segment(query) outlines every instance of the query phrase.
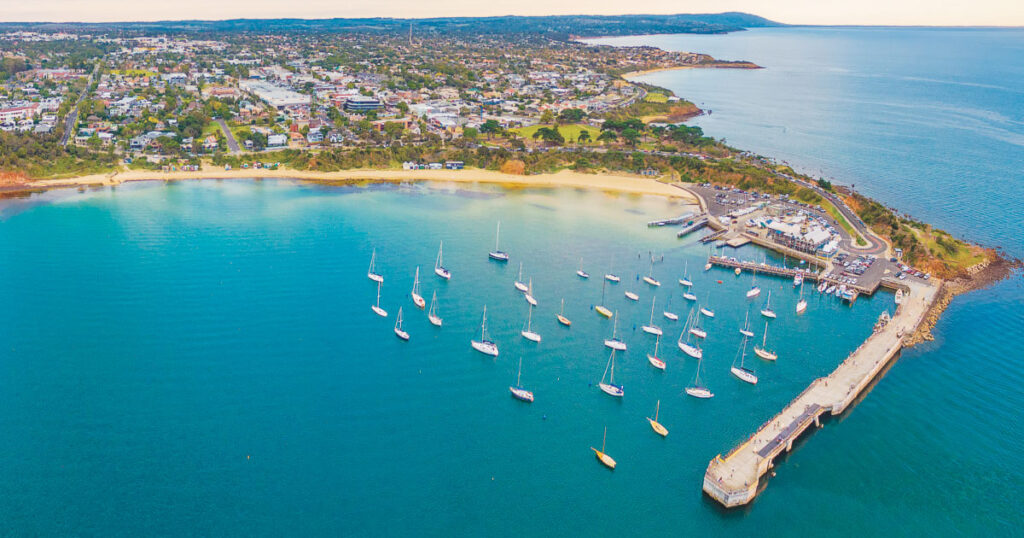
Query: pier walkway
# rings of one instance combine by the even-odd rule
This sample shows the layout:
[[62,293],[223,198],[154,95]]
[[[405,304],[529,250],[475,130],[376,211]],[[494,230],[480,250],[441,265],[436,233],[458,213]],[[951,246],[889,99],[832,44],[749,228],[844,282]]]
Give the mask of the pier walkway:
[[890,321],[875,332],[828,376],[815,380],[780,412],[764,424],[746,440],[735,447],[724,456],[718,455],[710,461],[704,476],[703,491],[727,508],[750,503],[757,494],[761,478],[772,468],[775,457],[791,449],[795,440],[812,425],[820,426],[820,417],[825,414],[838,415],[847,409],[851,404],[870,384],[901,349],[904,335],[910,335],[922,321],[938,292],[938,287],[920,283],[908,284],[909,292]]

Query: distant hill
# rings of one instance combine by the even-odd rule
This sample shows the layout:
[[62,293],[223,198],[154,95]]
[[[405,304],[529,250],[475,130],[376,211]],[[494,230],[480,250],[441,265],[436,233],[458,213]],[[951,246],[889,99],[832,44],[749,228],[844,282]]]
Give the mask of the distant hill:
[[689,33],[724,33],[759,27],[784,26],[779,23],[754,15],[736,12],[715,14],[629,15],[606,16],[588,15],[544,16],[454,17],[419,19],[373,18],[347,19],[343,18],[323,19],[237,19],[217,21],[188,20],[176,21],[99,23],[0,23],[0,30],[66,30],[140,33],[218,33],[249,32],[261,33],[290,32],[308,33],[325,32],[372,32],[395,33],[408,31],[410,24],[417,33],[470,34],[539,34],[554,38],[644,34]]

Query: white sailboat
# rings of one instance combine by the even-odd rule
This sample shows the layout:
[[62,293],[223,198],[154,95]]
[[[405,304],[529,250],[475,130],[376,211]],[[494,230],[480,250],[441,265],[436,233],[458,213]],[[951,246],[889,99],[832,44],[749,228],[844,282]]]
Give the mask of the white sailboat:
[[754,351],[756,355],[763,359],[771,361],[775,361],[777,358],[777,354],[768,350],[766,346],[766,342],[768,326],[767,321],[765,324],[765,329],[761,347],[754,345]]
[[382,283],[384,279],[383,276],[375,272],[375,248],[372,253],[367,275],[369,279],[379,283]]
[[660,337],[663,333],[662,329],[654,325],[653,322],[655,303],[656,298],[652,296],[652,306],[649,324],[641,327],[643,331],[649,334],[653,334]]
[[737,366],[735,357],[731,369],[731,373],[739,379],[750,384],[757,384],[758,379],[753,370],[744,366],[746,344],[748,339],[744,337],[741,344],[741,349],[738,354],[739,365]]
[[761,294],[761,290],[756,284],[756,270],[753,270],[752,285],[750,289],[746,293],[746,298],[751,299],[756,297]]
[[658,400],[656,407],[656,412],[654,418],[646,417],[655,433],[664,437],[668,436],[668,431],[663,425],[658,422],[658,417],[660,409],[660,400]]
[[533,294],[532,282],[532,278],[531,278],[528,285],[527,290],[524,294],[524,298],[529,304],[533,306],[537,306],[538,302],[534,297]]
[[803,297],[803,285],[801,281],[800,290],[800,297],[796,306],[796,314],[802,314],[807,308],[807,301]]
[[489,252],[489,258],[493,260],[501,262],[505,262],[509,261],[509,256],[506,252],[499,250],[500,224],[500,220],[497,224],[496,238],[495,249],[494,251]]
[[436,275],[446,280],[450,280],[451,276],[450,271],[446,269],[443,265],[442,251],[443,249],[443,240],[439,246],[438,254],[436,259],[434,271]]
[[643,277],[643,281],[652,286],[660,287],[660,281],[656,280],[653,276],[653,268],[654,258],[652,254],[651,259],[649,274]]
[[700,321],[703,314],[704,310],[703,308],[699,308],[695,313],[691,311],[693,315],[693,323],[689,329],[689,333],[699,338],[706,338],[707,334],[705,330],[702,329]]
[[403,330],[403,313],[401,305],[400,307],[397,316],[396,324],[394,330],[397,337],[407,342],[410,338],[409,334]]
[[685,388],[685,392],[690,396],[702,399],[708,399],[713,397],[714,395],[710,390],[701,383],[700,376],[702,365],[702,358],[698,358],[698,361],[695,378],[693,384]]
[[586,279],[589,279],[590,274],[582,270],[582,258],[580,258],[578,269],[576,273],[579,277]]
[[658,355],[658,351],[660,342],[660,334],[656,340],[656,346],[653,354],[648,354],[647,357],[651,365],[659,369],[664,371],[666,369],[666,365],[665,361],[661,359]]
[[[708,306],[700,306],[700,312],[707,317],[712,318],[715,316],[714,311]],[[710,304],[710,291],[709,291],[707,300],[705,304],[706,305]]]
[[420,295],[419,268],[417,265],[414,280],[413,287],[411,292],[411,296],[414,303],[418,308],[423,309],[426,305],[425,299]]
[[528,320],[526,328],[522,332],[521,330],[521,335],[528,340],[539,343],[541,340],[541,336],[537,333],[532,330],[532,313],[533,307],[531,304],[528,308]]
[[817,287],[817,291],[820,293],[824,293],[828,286],[827,281],[823,280],[822,280]]
[[[639,298],[638,294],[637,294],[632,291],[625,291],[624,295],[628,299],[633,301],[637,301],[640,299]],[[639,278],[635,278],[636,281]],[[635,276],[638,277],[638,275]]]
[[709,271],[712,267],[712,262],[711,264],[710,261],[705,264],[704,269],[705,271]]
[[762,316],[772,319],[776,319],[777,315],[771,308],[770,306],[771,290],[769,290],[766,302],[764,308],[760,311]]
[[754,333],[749,330],[749,310],[746,315],[744,326],[738,331],[743,335],[747,337],[754,337]]
[[509,387],[511,395],[519,400],[531,403],[534,401],[534,397],[533,392],[523,389],[520,383],[521,375],[522,357],[520,357],[516,384]]
[[[677,342],[678,348],[688,355],[694,358],[701,359],[702,357],[702,351],[697,342],[691,343],[690,340],[691,336],[695,336],[691,331],[691,325],[693,321],[693,316],[695,315],[695,311],[691,310],[690,314]],[[684,342],[684,334],[686,338]]]
[[561,301],[560,313],[556,316],[559,323],[567,327],[570,327],[572,323],[568,318],[564,316],[564,297]]
[[663,312],[663,316],[671,321],[678,321],[679,317],[676,313],[673,312],[668,309],[671,303],[671,296],[670,294],[666,308]]
[[688,273],[688,260],[684,265],[684,274],[683,278],[679,279],[679,284],[688,287],[692,287],[693,283]]
[[437,314],[437,300],[436,291],[434,291],[432,295],[432,299],[430,305],[428,313],[428,319],[433,326],[441,327],[444,321]]
[[612,318],[612,311],[603,305],[605,298],[605,293],[607,281],[602,281],[602,294],[601,303],[595,307],[595,311],[600,315],[606,318]]
[[604,275],[605,280],[616,283],[620,282],[620,278],[611,271],[613,263],[610,262],[609,272]]
[[523,266],[522,261],[520,264],[518,276],[514,283],[514,287],[518,290],[524,293],[528,291],[528,287],[522,280],[522,274]]
[[497,357],[499,353],[497,344],[488,339],[486,327],[486,304],[483,310],[483,314],[481,326],[481,336],[479,341],[471,340],[471,346],[478,351],[487,355]]
[[[622,397],[624,394],[624,388],[620,385],[615,384],[614,379],[614,366],[616,349],[613,349],[605,371],[599,384],[599,388],[604,392],[614,397]],[[606,378],[608,378],[608,383],[604,383]]]
[[378,315],[382,317],[387,317],[388,315],[387,311],[380,307],[380,297],[381,291],[382,281],[378,281],[377,298],[376,304],[371,306],[372,310]]
[[626,351],[627,347],[624,341],[621,340],[616,337],[617,329],[617,311],[616,313],[613,325],[613,334],[611,338],[604,340],[604,345],[614,350]]
[[695,301],[697,300],[697,296],[689,289],[683,293],[683,298],[690,301]]

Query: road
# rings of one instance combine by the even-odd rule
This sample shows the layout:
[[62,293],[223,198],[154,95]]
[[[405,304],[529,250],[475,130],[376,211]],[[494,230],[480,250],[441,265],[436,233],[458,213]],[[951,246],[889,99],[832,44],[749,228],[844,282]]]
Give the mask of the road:
[[65,119],[64,132],[62,136],[61,143],[62,147],[66,146],[69,140],[74,127],[77,122],[78,114],[78,109],[81,102],[89,92],[89,89],[99,71],[99,64],[97,63],[87,82],[85,87],[76,101],[73,109],[69,111]]
[[216,121],[220,126],[225,136],[229,149],[231,153],[236,154],[240,152],[240,148],[231,131],[228,127],[223,119],[217,119]]

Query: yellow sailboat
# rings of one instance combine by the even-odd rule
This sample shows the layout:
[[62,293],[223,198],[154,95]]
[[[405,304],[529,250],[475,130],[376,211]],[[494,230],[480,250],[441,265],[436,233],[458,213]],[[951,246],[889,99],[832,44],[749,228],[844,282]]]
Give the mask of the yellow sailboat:
[[593,447],[590,448],[594,451],[597,458],[601,463],[610,469],[614,470],[616,466],[616,461],[604,452],[607,433],[607,428],[605,427],[603,440],[602,445],[602,449],[598,450]]
[[660,400],[658,400],[656,407],[655,419],[647,418],[652,428],[655,432],[665,438],[668,434],[668,431],[663,425],[658,422],[658,414],[660,410]]
[[572,324],[570,320],[564,316],[564,299],[562,299],[561,304],[561,308],[560,312],[557,316],[558,322],[563,325],[568,327]]

